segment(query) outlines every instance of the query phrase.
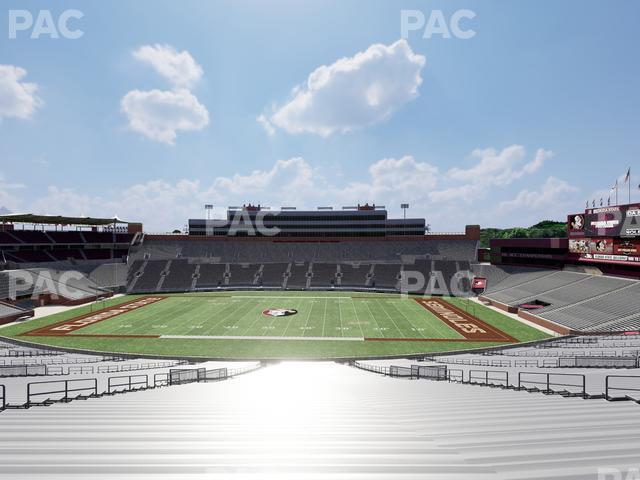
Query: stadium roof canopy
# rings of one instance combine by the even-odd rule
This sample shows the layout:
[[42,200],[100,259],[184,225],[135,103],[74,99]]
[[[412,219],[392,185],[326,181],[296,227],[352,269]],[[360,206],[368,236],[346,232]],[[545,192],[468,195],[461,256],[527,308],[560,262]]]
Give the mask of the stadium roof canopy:
[[0,222],[5,223],[19,223],[38,224],[61,225],[79,225],[96,226],[103,225],[124,224],[133,223],[121,220],[116,217],[112,218],[77,217],[50,215],[24,214],[6,214],[0,216]]

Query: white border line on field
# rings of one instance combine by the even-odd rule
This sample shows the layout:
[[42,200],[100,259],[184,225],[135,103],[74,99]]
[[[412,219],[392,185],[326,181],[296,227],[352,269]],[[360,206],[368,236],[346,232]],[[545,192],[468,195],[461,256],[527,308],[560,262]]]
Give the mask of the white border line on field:
[[160,339],[173,339],[214,340],[274,340],[285,341],[292,340],[333,341],[364,341],[364,337],[331,337],[293,336],[295,337],[287,336],[286,337],[280,336],[233,336],[229,335],[209,336],[204,335],[200,336],[196,335],[161,335]]

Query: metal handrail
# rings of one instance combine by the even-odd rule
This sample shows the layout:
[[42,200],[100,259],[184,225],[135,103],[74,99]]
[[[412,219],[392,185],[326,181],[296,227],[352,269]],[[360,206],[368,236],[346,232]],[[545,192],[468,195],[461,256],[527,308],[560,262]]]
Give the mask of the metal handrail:
[[154,380],[153,387],[169,386],[169,374],[170,373],[167,372],[163,373],[158,373],[154,374]]
[[[478,383],[476,384],[493,385],[503,385],[502,383],[497,384],[489,382],[492,381],[504,382],[504,384],[507,388],[509,385],[509,371],[485,370],[469,370],[469,378],[468,383],[471,384]],[[501,374],[503,377],[490,376],[491,373]],[[476,382],[473,380],[484,380],[484,383]],[[474,374],[484,374],[479,377]]]
[[[518,389],[521,390],[528,389],[523,384],[537,385],[541,385],[545,388],[541,391],[538,387],[534,387],[544,393],[552,394],[556,393],[560,394],[565,392],[572,393],[567,390],[555,390],[551,387],[578,387],[582,389],[581,394],[582,398],[586,398],[586,376],[582,374],[552,373],[536,372],[518,372]],[[569,384],[552,382],[552,376],[577,378],[581,380],[580,384]],[[543,376],[544,380],[540,381],[523,379],[522,375],[532,375]]]
[[[459,382],[464,383],[464,370],[462,369],[448,369],[447,374],[447,380],[450,382]],[[455,374],[457,377],[458,373],[460,375],[459,380],[456,378],[452,378]]]
[[[84,379],[60,380],[33,382],[27,383],[27,400],[26,404],[27,408],[33,404],[38,402],[32,402],[32,397],[39,397],[37,396],[65,393],[63,398],[56,400],[51,400],[50,398],[46,398],[42,403],[55,402],[67,402],[71,400],[69,393],[85,391],[91,391],[90,395],[97,396],[97,378],[86,378]],[[56,390],[51,390],[40,392],[33,392],[32,390],[34,385],[45,385],[43,384],[63,385],[64,388]],[[71,385],[81,382],[91,382],[93,386],[73,388],[70,388]]]
[[[637,402],[640,401],[640,394],[638,398],[627,395],[620,397],[612,397],[609,392],[615,391],[640,392],[640,388],[623,388],[619,387],[611,386],[611,380],[618,378],[623,378],[628,379],[632,378],[636,379],[640,379],[640,376],[612,375],[608,375],[605,379],[605,398],[608,400],[632,400]],[[637,381],[640,383],[640,380]]]
[[[107,393],[111,394],[115,391],[130,391],[135,389],[144,388],[149,388],[148,375],[144,374],[137,374],[139,375],[117,376],[108,378]],[[114,380],[119,380],[122,379],[126,379],[126,381],[122,383],[113,383]],[[124,390],[112,390],[119,387],[128,387]],[[143,380],[133,380],[138,378]],[[141,387],[133,388],[139,385]]]

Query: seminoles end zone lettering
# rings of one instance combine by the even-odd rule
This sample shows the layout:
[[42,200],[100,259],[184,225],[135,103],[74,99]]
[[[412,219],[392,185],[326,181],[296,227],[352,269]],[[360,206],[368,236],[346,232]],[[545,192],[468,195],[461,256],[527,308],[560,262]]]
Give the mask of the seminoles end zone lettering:
[[470,340],[485,341],[500,341],[517,342],[516,339],[448,303],[438,299],[432,298],[416,298],[415,301],[432,313],[439,319],[459,333],[466,339]]
[[114,317],[122,314],[127,313],[164,299],[167,297],[159,296],[149,296],[103,309],[99,311],[87,314],[68,320],[27,332],[22,335],[35,336],[62,336],[76,331],[82,328]]

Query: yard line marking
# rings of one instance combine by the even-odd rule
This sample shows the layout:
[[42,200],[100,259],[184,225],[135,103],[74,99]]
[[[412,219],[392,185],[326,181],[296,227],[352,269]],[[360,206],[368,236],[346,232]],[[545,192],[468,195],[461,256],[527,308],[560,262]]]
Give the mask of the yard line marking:
[[322,329],[322,335],[324,338],[325,334],[326,314],[327,310],[327,299],[325,299],[324,306],[323,318]]
[[[289,315],[289,319],[283,332],[281,336],[285,336],[288,329],[289,329],[290,325],[294,318],[294,315],[291,315],[290,317]],[[298,310],[299,312],[301,302],[298,302],[296,305],[296,310]]]
[[385,313],[388,318],[393,324],[397,331],[401,334],[403,338],[407,336],[404,331],[399,328],[397,324],[393,319],[386,309],[384,308],[383,303],[378,301],[377,304],[379,304],[381,308],[381,310]]

